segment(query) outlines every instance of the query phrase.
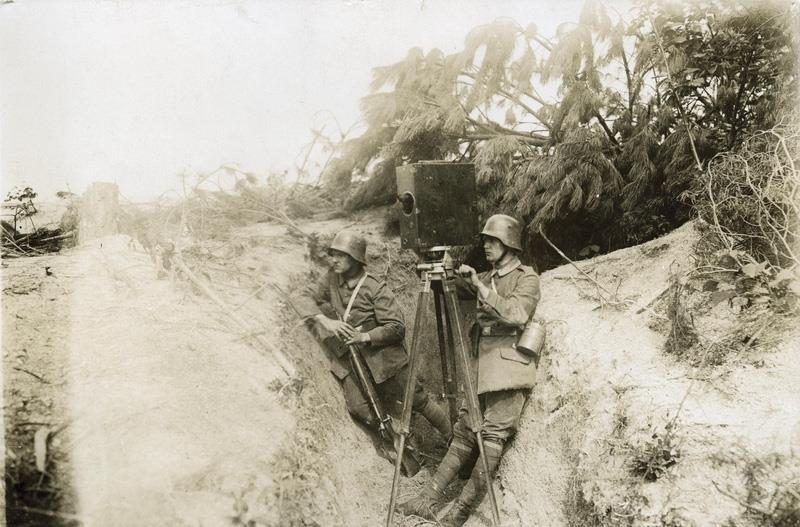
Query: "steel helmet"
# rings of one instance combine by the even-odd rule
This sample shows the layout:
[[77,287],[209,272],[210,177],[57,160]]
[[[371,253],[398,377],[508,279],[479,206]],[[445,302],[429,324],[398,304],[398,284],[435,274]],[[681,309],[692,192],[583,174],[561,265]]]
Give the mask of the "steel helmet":
[[500,240],[506,247],[521,251],[521,225],[517,220],[510,216],[502,214],[495,214],[488,218],[483,229],[480,234],[494,237]]
[[366,264],[366,242],[364,238],[354,233],[345,231],[340,231],[335,236],[328,250],[336,250],[349,255],[362,264]]

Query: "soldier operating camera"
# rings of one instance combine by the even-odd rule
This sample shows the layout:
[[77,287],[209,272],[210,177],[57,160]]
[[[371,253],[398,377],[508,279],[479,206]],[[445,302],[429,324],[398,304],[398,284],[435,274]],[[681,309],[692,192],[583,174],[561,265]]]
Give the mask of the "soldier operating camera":
[[[520,336],[530,322],[540,296],[539,277],[533,269],[520,263],[521,241],[521,227],[518,221],[507,215],[494,215],[488,219],[481,234],[485,255],[492,268],[489,272],[478,273],[469,265],[461,265],[457,271],[460,276],[456,283],[460,297],[477,299],[476,322],[471,331],[473,352],[477,357],[477,388],[482,416],[482,431],[489,476],[493,475],[499,463],[505,443],[515,434],[528,393],[534,384],[538,362],[538,349],[517,345]],[[435,474],[418,496],[400,505],[398,509],[405,514],[413,514],[434,521],[436,512],[444,505],[444,491],[457,474],[474,462],[477,445],[475,435],[470,429],[467,407],[462,407],[453,430],[453,440]],[[477,463],[472,471],[469,480],[441,523],[446,526],[462,526],[487,492],[487,480],[482,463]]]

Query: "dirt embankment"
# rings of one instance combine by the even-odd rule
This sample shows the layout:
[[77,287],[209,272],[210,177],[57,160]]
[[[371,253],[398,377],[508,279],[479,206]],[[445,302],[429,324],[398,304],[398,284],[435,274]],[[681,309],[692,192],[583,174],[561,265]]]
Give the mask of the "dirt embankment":
[[[799,341],[790,319],[771,318],[759,342],[723,363],[687,361],[664,352],[669,326],[667,299],[672,275],[693,265],[692,249],[699,237],[691,223],[659,240],[579,263],[581,267],[613,293],[614,302],[599,300],[597,286],[569,264],[543,274],[543,298],[537,313],[548,322],[548,353],[540,368],[541,382],[532,394],[519,434],[504,459],[497,482],[504,521],[511,525],[598,525],[602,526],[647,525],[781,525],[782,510],[769,500],[784,500],[797,461],[791,446],[797,445],[800,392],[793,381],[800,372],[792,358]],[[325,402],[314,407],[312,433],[322,450],[316,453],[320,469],[329,477],[339,507],[327,517],[330,524],[378,525],[384,515],[391,473],[388,464],[376,457],[367,437],[346,415],[338,388],[327,371],[325,357],[291,314],[283,323],[290,328],[287,344],[308,378],[306,397]],[[328,235],[345,226],[361,231],[370,241],[370,270],[388,280],[411,322],[417,289],[411,268],[413,257],[399,253],[396,240],[382,237],[379,214],[348,223],[337,221],[303,225],[308,231]],[[697,326],[709,346],[723,342],[737,318],[726,302],[699,310]],[[429,385],[438,393],[437,358],[433,349],[433,334],[423,335]],[[427,469],[401,485],[402,496],[412,492],[428,478],[442,452],[433,447]],[[270,252],[269,261],[299,260],[302,253],[298,241],[284,236],[281,249],[285,256]],[[485,505],[467,525],[471,527],[490,523]],[[297,286],[311,264],[294,267],[291,283]],[[754,311],[754,317],[771,316],[766,311]],[[764,473],[766,466],[775,466],[775,474]]]
[[[91,525],[228,525],[243,513],[240,506],[244,499],[256,505],[245,513],[272,524],[280,523],[265,499],[253,499],[250,494],[269,494],[275,487],[271,466],[276,451],[294,426],[293,415],[282,406],[272,385],[280,373],[257,349],[242,342],[242,335],[232,331],[215,306],[178,284],[158,279],[150,257],[131,248],[126,236],[103,239],[57,256],[47,257],[52,275],[37,289],[23,295],[17,291],[26,272],[40,271],[40,258],[19,259],[10,264],[21,272],[5,274],[4,309],[5,327],[13,330],[4,334],[7,457],[30,471],[34,465],[32,440],[22,419],[42,420],[61,433],[52,436],[46,458],[42,460],[47,471],[55,467],[69,475],[58,480],[59,488],[66,491],[66,499],[32,503],[25,493],[10,495],[27,507],[37,504],[40,511],[29,511],[23,524],[42,525],[57,519]],[[15,360],[37,375],[58,383],[51,409],[25,404],[26,386],[14,368]],[[28,409],[9,415],[8,407],[20,404]],[[31,349],[26,356],[17,356],[24,348]],[[50,379],[52,369],[61,375]],[[7,466],[6,479],[13,475]]]
[[[668,315],[670,286],[676,273],[687,273],[695,264],[692,250],[699,238],[693,224],[688,224],[669,235],[646,244],[581,262],[580,267],[612,294],[602,293],[594,282],[568,264],[542,275],[543,298],[537,313],[548,324],[548,352],[540,368],[541,382],[531,395],[519,433],[503,461],[497,481],[503,520],[508,525],[535,526],[721,526],[792,525],[796,476],[800,475],[796,449],[800,442],[800,390],[795,382],[800,372],[795,356],[800,337],[791,319],[754,306],[748,314],[737,314],[728,302],[713,304],[695,279],[686,285],[695,297],[706,299],[693,305],[703,358],[697,361],[666,353],[665,346],[671,324]],[[325,362],[302,331],[297,331],[305,358],[316,357],[306,371],[326,398],[338,406],[319,414],[323,423],[342,429],[341,441],[328,442],[330,473],[343,510],[359,510],[362,525],[379,524],[384,514],[390,471],[367,450],[352,455],[366,439],[346,417],[337,389],[325,371]],[[370,262],[373,272],[384,273],[400,298],[408,321],[412,319],[416,284],[410,275],[396,277],[411,261],[388,269],[384,263],[397,259],[396,242],[379,236],[380,227],[366,218],[355,224],[371,241]],[[724,361],[709,359],[728,343],[736,327],[754,333],[763,327],[754,345],[731,346]],[[402,482],[401,494],[413,492],[436,466],[435,458],[419,476]],[[432,391],[438,390],[436,356],[429,346],[425,351]],[[485,503],[467,526],[489,525],[490,515]],[[307,225],[308,229],[329,233],[335,225]]]
[[[507,510],[515,510],[521,525],[643,525],[704,526],[795,525],[791,511],[800,501],[792,498],[800,472],[797,449],[800,444],[800,364],[796,359],[800,336],[792,319],[775,318],[759,336],[763,341],[717,365],[705,359],[693,366],[664,353],[669,324],[664,293],[676,269],[688,270],[692,263],[691,251],[699,236],[690,223],[665,237],[578,264],[625,303],[614,305],[598,300],[597,286],[569,264],[546,273],[542,277],[543,299],[536,313],[547,321],[549,343],[541,371],[542,383],[534,390],[518,436],[504,462],[499,478]],[[726,301],[697,313],[697,327],[709,350],[726,335],[715,334],[735,316]],[[771,317],[765,309],[758,316]]]
[[[70,516],[75,513],[75,498],[71,483],[69,411],[69,401],[65,388],[69,367],[69,355],[64,345],[71,331],[70,304],[76,260],[65,256],[45,256],[3,261],[3,307],[2,311],[3,359],[2,377],[3,387],[5,518],[9,525],[63,525],[74,524]],[[53,511],[60,512],[61,516],[47,515]]]
[[[289,381],[250,336],[171,268],[161,273],[141,247],[119,236],[52,257],[58,292],[41,286],[31,296],[4,290],[4,325],[14,329],[16,338],[4,334],[6,414],[28,384],[39,380],[13,367],[37,367],[20,352],[25,338],[58,340],[61,347],[34,341],[33,347],[54,352],[34,373],[44,376],[63,367],[63,389],[55,395],[49,425],[69,424],[53,438],[70,437],[60,448],[67,462],[47,461],[74,475],[74,490],[58,510],[93,525],[379,525],[385,516],[392,473],[391,463],[379,457],[368,434],[350,419],[323,352],[283,302],[317,266],[308,261],[305,241],[275,225],[255,223],[193,250],[185,260],[252,329],[294,359],[299,374]],[[539,315],[547,321],[549,345],[540,370],[541,382],[530,398],[518,436],[504,458],[496,484],[504,522],[510,526],[721,525],[760,525],[756,509],[766,507],[792,462],[792,446],[798,444],[797,335],[784,330],[774,346],[755,346],[747,355],[726,365],[696,367],[665,354],[664,292],[675,264],[687,265],[696,235],[690,224],[660,240],[579,263],[594,279],[615,291],[619,303],[598,302],[596,285],[568,265],[544,274]],[[386,279],[397,295],[408,321],[412,321],[417,290],[411,255],[400,252],[397,241],[382,236],[382,210],[360,217],[302,224],[322,239],[345,227],[361,230],[370,240],[370,272]],[[7,464],[17,456],[33,467],[32,434],[19,423],[35,416],[19,414],[15,421],[6,418]],[[442,453],[441,440],[418,422],[426,470],[401,484],[401,499],[428,479]],[[433,333],[423,334],[427,379],[434,393],[439,389]],[[467,526],[490,524],[485,505]],[[45,320],[36,317],[48,301],[60,306]],[[24,283],[7,270],[4,288]],[[399,518],[400,525],[417,525],[416,520]],[[763,472],[769,461],[776,472]]]

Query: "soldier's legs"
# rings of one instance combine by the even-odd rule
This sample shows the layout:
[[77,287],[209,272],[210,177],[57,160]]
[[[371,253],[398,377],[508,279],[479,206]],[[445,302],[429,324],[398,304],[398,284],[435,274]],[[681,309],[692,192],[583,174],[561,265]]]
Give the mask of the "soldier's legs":
[[[497,392],[489,392],[480,396],[480,400],[483,411],[483,434],[484,446],[490,479],[493,477],[502,456],[504,444],[516,433],[524,404],[527,398],[528,390],[505,390]],[[482,462],[477,462],[467,483],[451,509],[441,521],[442,525],[449,527],[459,527],[464,524],[471,513],[480,503],[487,492],[486,476]]]
[[522,411],[528,395],[529,390],[504,390],[480,395],[484,417],[483,436],[485,441],[504,445],[517,431]]
[[463,464],[468,460],[477,446],[474,433],[469,430],[466,411],[462,411],[456,424],[453,428],[453,439],[445,455],[433,476],[422,490],[420,494],[398,506],[398,510],[406,515],[416,515],[435,522],[435,513],[444,504],[443,493],[447,486],[454,478]]
[[[412,397],[412,409],[421,414],[446,440],[450,437],[452,430],[449,418],[443,407],[432,400],[417,378]],[[392,402],[403,399],[409,373],[409,368],[407,364],[394,376],[378,386],[378,391],[383,401]]]
[[354,374],[351,373],[341,380],[341,384],[347,409],[354,419],[373,429],[377,427],[377,420],[373,415],[368,402]]

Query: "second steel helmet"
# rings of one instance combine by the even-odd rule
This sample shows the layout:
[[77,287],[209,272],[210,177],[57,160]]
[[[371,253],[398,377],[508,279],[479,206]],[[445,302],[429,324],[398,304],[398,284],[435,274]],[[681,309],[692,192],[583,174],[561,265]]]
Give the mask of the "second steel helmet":
[[480,235],[487,235],[498,239],[507,247],[521,251],[521,225],[517,220],[510,216],[502,214],[495,214],[488,218]]
[[328,250],[336,250],[349,255],[362,264],[366,264],[366,240],[362,237],[352,232],[344,231],[340,231],[335,236]]

